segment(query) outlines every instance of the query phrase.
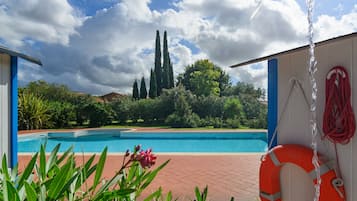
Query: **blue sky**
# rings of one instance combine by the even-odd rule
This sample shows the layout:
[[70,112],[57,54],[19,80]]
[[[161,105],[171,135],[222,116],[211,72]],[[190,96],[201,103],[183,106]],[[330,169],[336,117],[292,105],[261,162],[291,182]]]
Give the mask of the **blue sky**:
[[[95,94],[102,94],[111,92],[130,93],[133,81],[144,76],[148,81],[150,70],[154,62],[154,48],[155,32],[159,30],[162,38],[165,29],[168,33],[170,55],[174,63],[175,76],[183,72],[185,66],[191,64],[198,59],[207,58],[223,68],[231,77],[233,81],[242,81],[251,83],[258,87],[266,88],[266,62],[231,70],[229,66],[243,61],[306,44],[307,29],[305,0],[159,0],[39,0],[35,1],[21,0],[0,0],[0,27],[7,27],[0,32],[0,44],[39,58],[45,63],[43,68],[22,61],[19,73],[20,84],[24,85],[31,81],[42,79],[46,81],[69,85],[72,90]],[[323,40],[357,31],[357,0],[316,0],[314,17],[315,41]]]

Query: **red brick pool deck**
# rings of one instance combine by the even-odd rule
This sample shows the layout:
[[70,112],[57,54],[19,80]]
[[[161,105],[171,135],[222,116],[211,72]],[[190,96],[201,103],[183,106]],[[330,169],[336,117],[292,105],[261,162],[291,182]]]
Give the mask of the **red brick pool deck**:
[[[191,154],[181,155],[175,154],[171,155],[165,154],[162,155],[158,154],[158,159],[157,164],[160,164],[169,159],[171,159],[170,163],[159,173],[157,177],[144,194],[148,194],[161,186],[165,192],[172,191],[174,198],[185,201],[194,199],[194,189],[197,185],[201,190],[208,184],[208,200],[213,201],[229,201],[231,197],[235,197],[235,201],[258,201],[259,189],[258,185],[259,173],[259,167],[261,154],[239,154],[225,155],[221,154],[203,155]],[[105,166],[104,175],[107,178],[115,174],[121,165],[122,159],[122,155],[109,155]],[[19,155],[19,166],[21,170],[30,159],[30,155]],[[80,153],[77,158],[78,163],[82,163],[82,156]],[[90,156],[85,156],[85,161],[86,159]]]

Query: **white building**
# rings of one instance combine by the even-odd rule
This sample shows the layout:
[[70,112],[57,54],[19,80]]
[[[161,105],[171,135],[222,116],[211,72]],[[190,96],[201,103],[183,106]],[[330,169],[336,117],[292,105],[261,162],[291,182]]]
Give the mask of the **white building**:
[[[238,67],[266,60],[268,60],[268,138],[270,140],[280,117],[281,120],[277,134],[277,139],[274,140],[273,145],[280,144],[297,144],[311,147],[312,140],[310,123],[311,115],[301,90],[296,87],[294,88],[285,111],[283,112],[284,105],[287,100],[293,79],[299,80],[310,102],[311,96],[311,89],[308,71],[308,64],[309,58],[308,45],[294,49],[263,57],[255,59],[242,63],[231,66]],[[357,33],[350,34],[320,42],[316,44],[315,54],[317,62],[317,66],[318,70],[315,75],[317,83],[318,92],[317,103],[317,126],[322,129],[323,116],[325,105],[325,81],[328,71],[335,66],[342,66],[346,68],[349,74],[351,89],[351,102],[355,115],[357,112],[357,88],[354,80],[357,76]],[[313,180],[300,168],[291,164],[285,164],[280,172],[280,180],[282,200],[287,201],[302,201],[313,200],[314,193]],[[357,201],[357,140],[355,135],[349,144],[343,145],[337,144],[337,152],[339,157],[341,172],[345,187],[347,201]],[[335,161],[335,152],[333,143],[325,139],[319,139],[318,144],[318,151],[327,157],[327,160]]]
[[0,151],[1,157],[6,154],[10,165],[13,166],[17,163],[17,136],[18,126],[17,101],[18,97],[17,92],[17,77],[18,61],[18,57],[37,64],[42,65],[40,60],[36,59],[15,51],[10,50],[4,47],[0,46]]

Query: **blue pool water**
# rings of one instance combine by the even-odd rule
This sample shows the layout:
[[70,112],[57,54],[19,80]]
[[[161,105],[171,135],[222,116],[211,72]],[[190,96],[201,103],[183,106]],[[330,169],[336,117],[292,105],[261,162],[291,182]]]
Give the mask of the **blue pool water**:
[[46,151],[51,151],[57,144],[61,144],[61,151],[64,151],[68,148],[73,145],[75,152],[101,152],[107,146],[109,152],[124,152],[128,149],[132,150],[135,145],[141,144],[144,149],[152,148],[154,152],[218,152],[229,153],[244,152],[264,152],[267,148],[266,132],[164,132],[155,133],[153,132],[126,132],[118,130],[92,130],[90,131],[52,133],[47,133],[32,135],[20,136],[18,144],[18,152],[34,152],[38,151],[41,144],[46,144]]

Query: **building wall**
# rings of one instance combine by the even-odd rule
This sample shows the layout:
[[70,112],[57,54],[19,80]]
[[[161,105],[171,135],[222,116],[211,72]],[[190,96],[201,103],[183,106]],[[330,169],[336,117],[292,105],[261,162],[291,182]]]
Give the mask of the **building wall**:
[[10,140],[9,138],[10,134],[10,121],[9,117],[10,111],[10,95],[11,97],[10,90],[10,55],[0,54],[0,149],[1,159],[3,155],[6,152],[8,157]]
[[[291,85],[291,79],[295,78],[301,81],[304,90],[309,100],[311,96],[311,89],[308,71],[308,50],[301,50],[301,51],[289,54],[285,54],[278,57],[278,119],[283,118],[279,124],[278,137],[278,144],[299,144],[311,147],[311,135],[309,106],[305,102],[302,93],[296,88],[294,89],[285,112],[283,112],[283,106],[287,99]],[[322,123],[325,100],[325,78],[328,71],[333,67],[337,65],[344,66],[349,71],[351,86],[353,86],[353,78],[357,76],[357,70],[355,66],[357,63],[357,38],[348,38],[336,42],[332,42],[316,48],[315,52],[318,70],[315,75],[317,80],[318,93],[317,104],[317,124],[322,132]],[[293,165],[285,165],[281,172],[281,176],[282,196],[284,201],[290,201],[313,200],[314,190],[312,181],[305,172]],[[345,183],[345,188],[347,195],[347,201],[357,200],[357,193],[352,190],[357,188],[357,140],[355,136],[350,144],[337,146],[341,169],[341,173]],[[321,140],[319,137],[318,144],[319,152],[326,156],[326,160],[335,160],[335,153],[333,144],[326,140]],[[356,115],[357,111],[357,86],[352,87],[352,106]]]

